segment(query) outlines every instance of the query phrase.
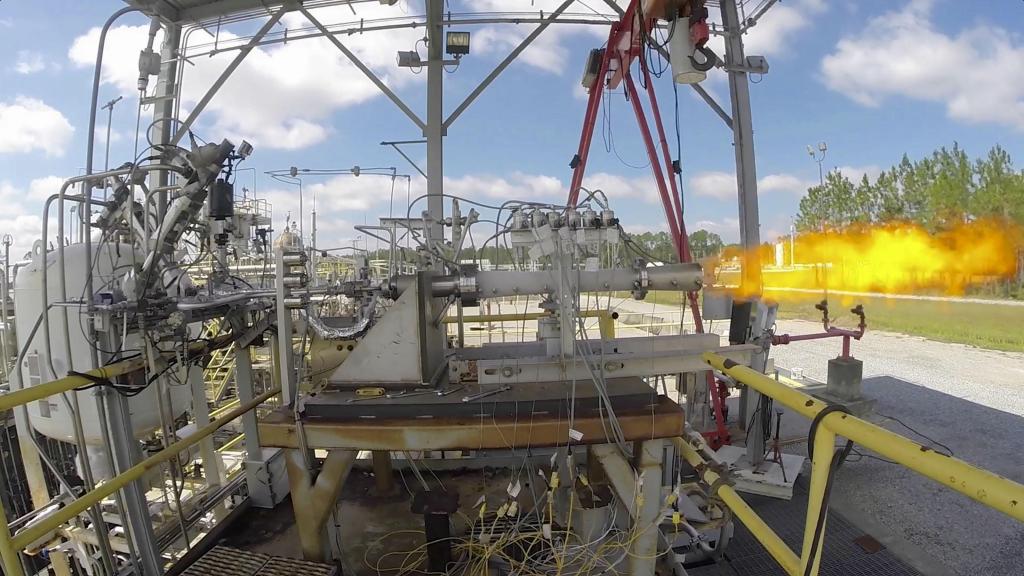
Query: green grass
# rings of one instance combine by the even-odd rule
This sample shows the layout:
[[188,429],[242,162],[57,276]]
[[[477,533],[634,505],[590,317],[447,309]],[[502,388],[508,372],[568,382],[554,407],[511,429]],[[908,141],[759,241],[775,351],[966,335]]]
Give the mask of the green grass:
[[[867,315],[868,329],[898,332],[944,342],[960,343],[993,350],[1024,352],[1024,306],[919,300],[899,300],[880,297],[853,297],[833,295],[830,299],[831,314],[839,326],[853,327],[857,320],[848,310],[857,304],[863,304]],[[783,319],[797,319],[820,321],[821,313],[813,308],[821,299],[820,295],[769,291],[766,295],[780,302],[779,317]],[[671,305],[680,305],[680,294],[652,292],[647,297],[655,302]]]

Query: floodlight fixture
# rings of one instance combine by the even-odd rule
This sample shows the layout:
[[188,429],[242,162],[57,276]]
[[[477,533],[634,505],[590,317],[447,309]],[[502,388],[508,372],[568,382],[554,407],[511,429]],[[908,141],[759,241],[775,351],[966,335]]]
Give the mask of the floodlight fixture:
[[446,34],[446,53],[457,58],[470,53],[470,32],[448,31]]
[[399,51],[397,59],[398,60],[397,64],[399,67],[418,68],[422,67],[423,63],[417,51]]

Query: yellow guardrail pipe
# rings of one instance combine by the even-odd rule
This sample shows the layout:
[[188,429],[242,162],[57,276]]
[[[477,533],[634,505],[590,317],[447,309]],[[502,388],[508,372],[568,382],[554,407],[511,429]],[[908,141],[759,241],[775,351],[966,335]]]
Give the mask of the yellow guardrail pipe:
[[[0,411],[4,411],[58,394],[70,391],[77,388],[93,384],[92,380],[83,376],[68,376],[63,378],[9,392],[0,396]],[[95,377],[107,379],[124,375],[142,369],[147,365],[144,358],[134,358],[83,373]]]
[[[717,496],[762,544],[769,553],[790,576],[798,576],[801,572],[801,560],[778,535],[742,498],[735,489],[728,485],[724,484],[718,487]],[[699,473],[702,480],[710,486],[720,479],[720,475],[710,468],[695,448],[681,438],[673,438],[672,441],[679,454]]]
[[[0,394],[0,411],[4,411],[58,394],[68,392],[80,387],[92,385],[93,381],[85,376],[73,375],[29,387],[9,392],[5,394]],[[132,358],[82,373],[96,378],[109,379],[125,375],[145,368],[147,364],[144,358]],[[226,335],[217,339],[211,344],[204,342],[191,344],[189,348],[189,355],[200,354],[209,349],[216,348],[229,339],[231,335]]]
[[8,530],[6,518],[0,518],[0,554],[5,573],[11,576],[23,574],[16,552],[38,540],[59,526],[85,511],[94,504],[111,495],[142,476],[149,470],[172,459],[181,452],[203,440],[228,423],[255,408],[267,400],[279,394],[281,388],[274,388],[237,407],[221,417],[200,428],[193,434],[172,444],[122,473],[98,486],[45,519],[29,526],[11,538]]
[[[881,427],[851,415],[837,412],[824,416],[819,425],[836,435],[846,438],[906,467],[1024,523],[1024,485],[972,465],[962,460],[938,452]],[[811,420],[828,405],[824,402],[789,387],[748,367],[740,365],[716,353],[706,353],[702,356],[708,364],[748,386],[776,400]],[[832,451],[830,446],[828,452],[822,453],[816,450],[815,454],[829,455]]]

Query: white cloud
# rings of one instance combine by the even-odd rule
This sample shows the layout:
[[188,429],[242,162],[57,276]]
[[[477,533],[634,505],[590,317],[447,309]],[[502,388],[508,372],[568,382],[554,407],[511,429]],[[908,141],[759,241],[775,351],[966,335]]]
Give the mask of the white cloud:
[[[607,38],[608,28],[603,26],[589,25],[574,26],[566,25],[560,26],[556,23],[548,27],[520,56],[522,63],[543,71],[559,75],[568,70],[583,69],[583,55],[571,53],[564,43],[573,35],[586,34],[596,39]],[[535,29],[536,24],[513,26],[504,24],[496,26],[488,26],[472,33],[473,53],[478,55],[491,53],[501,59]],[[551,14],[563,0],[533,0],[527,4],[521,0],[475,0],[464,4],[467,9],[483,12],[497,12],[504,13],[530,11],[538,16]],[[613,10],[598,0],[589,5],[595,10],[603,14],[611,14]],[[590,16],[594,15],[590,10],[580,5],[569,6],[566,12],[581,12]],[[616,0],[619,5],[626,5],[625,0]]]
[[725,242],[730,243],[738,241],[739,235],[739,221],[735,218],[724,218],[720,220],[703,220],[697,221],[692,229],[688,229],[689,234],[701,229],[718,234]]
[[[257,48],[250,53],[212,100],[199,121],[200,127],[214,138],[249,139],[259,148],[298,149],[322,142],[332,132],[327,120],[335,110],[362,103],[381,95],[379,91],[329,40],[317,38]],[[423,79],[395,65],[395,46],[413,47],[423,30],[397,30],[384,33],[345,36],[340,39],[393,90]],[[116,26],[108,33],[102,78],[105,83],[114,84],[123,94],[134,94],[137,89],[137,53],[145,44],[148,26]],[[185,69],[183,84],[183,116],[196,104],[238,51],[226,51],[211,57],[197,55]],[[93,67],[99,30],[95,28],[75,39],[68,53],[70,60],[78,67]],[[354,19],[348,7],[312,9],[314,16],[326,23],[350,21]],[[359,7],[359,18],[401,17],[399,7],[364,4]],[[189,39],[193,52],[212,48],[213,39],[198,31]],[[282,18],[281,26],[294,29],[310,25],[300,13],[289,13]],[[238,45],[237,36],[222,29],[217,40],[219,46]]]
[[[554,176],[513,172],[507,176],[481,175],[466,175],[461,177],[445,179],[445,192],[453,194],[478,199],[524,199],[562,204],[566,201],[568,193],[568,183]],[[608,197],[614,209],[617,203],[627,199],[638,199],[648,202],[655,202],[657,197],[654,184],[650,177],[630,178],[602,172],[589,174],[584,181],[583,187],[589,190],[601,190]],[[585,193],[581,193],[580,199],[584,199]]]
[[[96,126],[95,131],[95,145],[100,146],[106,143],[107,131],[107,126]],[[115,143],[123,140],[124,136],[120,131],[112,128],[110,132],[110,142]]]
[[64,115],[56,109],[37,99],[17,95],[12,102],[0,102],[0,153],[24,153],[38,150],[43,152],[48,156],[63,156],[75,130]]
[[856,184],[860,182],[865,175],[870,182],[874,182],[882,172],[882,168],[876,165],[865,165],[863,166],[837,166],[834,170],[839,172]]
[[721,200],[736,199],[737,191],[737,186],[735,174],[718,171],[708,171],[697,173],[689,179],[689,190],[693,192],[696,196],[715,198]]
[[26,50],[18,50],[14,69],[17,73],[25,75],[36,73],[45,70],[46,64],[42,55],[37,52]]
[[878,107],[891,97],[900,97],[943,104],[949,117],[964,122],[1009,125],[1024,132],[1024,43],[1016,33],[992,24],[977,24],[954,33],[946,33],[938,29],[932,20],[932,0],[911,0],[903,8],[869,20],[863,32],[840,39],[832,53],[824,57],[821,63],[822,78],[828,87],[865,106]]
[[[792,43],[801,36],[799,32],[810,27],[813,22],[813,18],[827,10],[824,0],[796,0],[790,3],[775,3],[755,25],[748,30],[744,37],[744,46],[746,55],[784,56],[792,47]],[[709,41],[709,45],[719,56],[724,58],[724,38],[715,34]],[[719,9],[709,9],[709,21],[720,23],[721,19]]]
[[[587,175],[584,181],[584,187],[591,190],[601,189],[608,197],[613,208],[623,200],[638,199],[648,203],[659,203],[660,199],[656,184],[652,176],[635,177],[631,178],[602,172]],[[568,184],[563,190],[568,191]],[[564,196],[561,200],[565,200]]]
[[758,180],[758,188],[759,194],[763,192],[781,192],[802,195],[806,193],[807,189],[818,184],[818,181],[812,181],[804,180],[791,174],[781,173],[777,174],[770,174]]
[[42,218],[37,214],[29,214],[22,203],[25,198],[25,192],[8,181],[0,181],[0,205],[4,205],[4,210],[0,214],[0,236],[10,235],[13,240],[11,251],[12,260],[19,260],[31,250],[31,246],[40,236]]
[[792,47],[792,42],[800,37],[799,32],[810,27],[814,16],[827,10],[824,0],[797,0],[788,4],[778,3],[770,8],[754,27],[750,28],[744,40],[745,54],[774,55],[781,56]]
[[[698,196],[713,198],[720,200],[734,200],[737,196],[737,185],[735,173],[720,171],[708,171],[697,173],[689,179],[689,190]],[[794,175],[786,173],[778,173],[765,176],[759,179],[757,184],[758,194],[780,192],[801,195],[810,187],[816,184],[815,182],[804,180]]]
[[506,177],[500,177],[488,175],[468,175],[456,178],[445,178],[445,193],[479,199],[508,199],[517,198],[542,201],[564,201],[564,197],[567,193],[567,187],[557,178],[552,176],[528,174],[520,172],[515,172]]
[[66,178],[58,176],[52,175],[34,179],[30,182],[28,190],[28,198],[35,200],[44,201],[52,195],[58,193]]

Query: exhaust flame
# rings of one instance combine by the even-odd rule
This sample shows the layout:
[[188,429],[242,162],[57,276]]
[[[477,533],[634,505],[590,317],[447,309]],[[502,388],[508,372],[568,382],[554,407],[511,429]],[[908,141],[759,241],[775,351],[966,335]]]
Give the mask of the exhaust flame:
[[798,235],[795,241],[795,268],[790,267],[790,244],[786,243],[785,268],[765,267],[763,280],[765,288],[829,289],[862,292],[876,292],[892,294],[910,294],[922,292],[940,292],[946,295],[962,295],[968,286],[988,281],[1012,278],[1018,271],[1024,235],[1021,229],[1000,222],[987,220],[964,223],[946,231],[932,233],[915,224],[893,223],[828,232]]

